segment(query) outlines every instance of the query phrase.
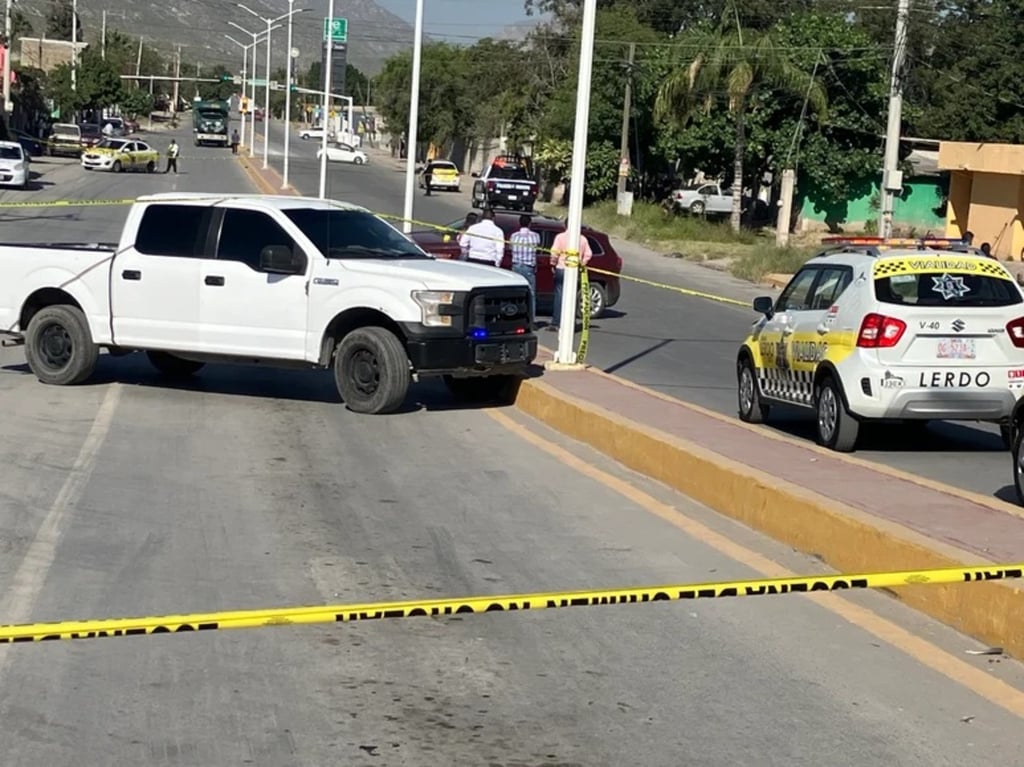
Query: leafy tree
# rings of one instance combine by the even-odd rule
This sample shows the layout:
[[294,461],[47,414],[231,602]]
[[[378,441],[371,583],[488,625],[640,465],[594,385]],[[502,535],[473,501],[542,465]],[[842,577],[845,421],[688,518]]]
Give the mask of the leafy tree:
[[51,7],[46,20],[46,36],[51,39],[66,40],[73,40],[75,21],[77,17],[77,40],[81,41],[84,37],[80,16],[75,15],[72,0],[51,0]]
[[14,9],[11,14],[12,46],[12,50],[17,43],[17,41],[23,37],[32,37],[34,34],[33,26],[29,18],[19,9]]
[[120,103],[121,110],[129,117],[134,118],[144,115],[149,115],[153,110],[155,101],[153,95],[147,90],[140,88],[127,89],[121,98]]
[[72,90],[70,66],[66,64],[59,65],[49,76],[48,89],[50,95],[60,107],[63,115],[89,110],[100,110],[118,104],[126,92],[117,71],[111,63],[102,59],[100,52],[88,47],[81,55],[77,76],[77,87]]
[[732,116],[734,124],[734,147],[731,227],[738,232],[741,225],[745,154],[747,146],[747,111],[764,90],[776,90],[793,95],[805,95],[815,115],[822,116],[826,108],[826,95],[823,87],[806,72],[794,64],[777,45],[772,34],[739,28],[725,27],[703,37],[697,56],[683,55],[675,69],[663,83],[657,96],[656,107],[658,114],[683,127],[699,112],[710,113],[724,104]]

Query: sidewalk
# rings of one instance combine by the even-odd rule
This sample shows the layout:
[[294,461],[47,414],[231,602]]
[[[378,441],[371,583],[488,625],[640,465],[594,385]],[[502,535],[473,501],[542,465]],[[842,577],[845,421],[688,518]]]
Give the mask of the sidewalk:
[[[579,371],[549,371],[524,383],[515,406],[568,436],[590,445],[632,469],[664,483],[719,512],[823,560],[840,571],[855,572],[1024,563],[1024,512],[1015,506],[882,467],[693,406],[590,368]],[[1024,657],[1024,591],[1015,585],[991,583],[947,586],[910,586],[898,589],[898,598],[951,626]],[[1010,454],[1006,455],[1007,483],[1012,481]],[[552,358],[544,349],[539,364]]]

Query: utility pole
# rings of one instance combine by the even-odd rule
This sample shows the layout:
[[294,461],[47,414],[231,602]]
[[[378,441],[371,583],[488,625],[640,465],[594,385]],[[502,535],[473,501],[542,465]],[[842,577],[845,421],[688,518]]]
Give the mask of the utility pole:
[[635,43],[630,43],[626,68],[627,74],[625,89],[621,131],[620,150],[620,162],[625,161],[621,164],[618,182],[617,195],[621,206],[626,190],[627,176],[622,172],[628,170],[629,146],[629,124],[631,113],[632,89],[632,78],[636,47]]
[[197,61],[196,66],[196,75],[197,80],[195,84],[195,99],[197,100],[200,98],[199,85],[198,79],[201,77],[201,63]]
[[143,48],[143,39],[140,35],[137,57],[136,73],[136,77],[139,77],[141,74],[141,67]]
[[173,85],[173,93],[171,111],[172,115],[177,113],[179,102],[179,84],[181,60],[181,46],[179,45],[176,50],[175,67],[175,81]]
[[107,11],[103,9],[101,16],[101,57],[105,62],[106,56],[106,40],[107,18]]
[[4,31],[4,55],[2,71],[3,83],[3,95],[4,111],[5,115],[10,115],[13,110],[13,106],[10,96],[10,60],[13,47],[11,43],[12,31],[12,0],[6,0],[5,8]]
[[891,75],[887,130],[885,144],[885,162],[882,181],[880,214],[878,232],[881,237],[891,237],[893,228],[893,212],[896,195],[902,191],[903,184],[902,173],[899,169],[899,150],[901,134],[903,83],[903,69],[906,52],[910,0],[899,0],[898,4],[894,44],[894,55]]
[[77,90],[77,39],[78,35],[77,4],[77,0],[73,0],[72,7],[72,40],[71,63],[71,84],[73,92]]

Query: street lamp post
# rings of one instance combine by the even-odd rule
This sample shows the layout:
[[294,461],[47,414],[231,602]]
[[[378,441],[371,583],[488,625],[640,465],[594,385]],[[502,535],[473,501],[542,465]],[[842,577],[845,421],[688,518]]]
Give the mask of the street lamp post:
[[6,0],[4,23],[4,43],[5,47],[2,73],[3,81],[3,92],[4,110],[5,114],[9,114],[13,111],[13,107],[10,96],[10,59],[12,51],[11,39],[12,29],[12,0]]
[[[228,24],[243,32],[252,38],[253,54],[253,77],[251,80],[251,96],[250,101],[255,112],[256,96],[256,76],[258,72],[256,53],[257,44],[266,33],[262,31],[258,32],[253,32],[245,28],[233,21],[228,21]],[[250,125],[250,137],[248,142],[250,158],[254,157],[255,131],[255,113]],[[269,87],[269,67],[266,73],[268,89]],[[268,49],[270,44],[270,39],[268,35],[267,39]],[[268,118],[265,114],[265,120]]]
[[[248,69],[248,61],[249,49],[252,48],[255,54],[255,43],[247,44],[242,43],[230,35],[223,35],[229,40],[239,46],[243,49],[243,61],[241,91],[243,99],[245,97]],[[244,142],[245,138],[246,118],[246,113],[241,110],[241,135]]]
[[293,32],[294,0],[288,0],[288,13],[286,63],[285,118],[284,152],[282,182],[282,189],[286,190],[289,186],[290,123],[291,111],[291,92],[293,57]]
[[[323,115],[321,121],[321,128],[322,132],[321,143],[319,193],[319,199],[326,199],[327,155],[327,144],[328,120],[330,105],[332,64],[333,40],[329,37],[327,44],[324,79],[324,88]],[[329,0],[328,19],[328,25],[333,24],[335,5],[335,0]]]
[[407,132],[407,156],[406,183],[403,216],[403,230],[407,235],[412,231],[413,209],[413,201],[415,190],[416,147],[418,140],[418,121],[423,24],[424,0],[417,0],[416,9],[411,85],[409,126]]
[[[568,240],[567,249],[577,263],[581,239],[582,213],[585,178],[596,14],[596,0],[585,0],[583,10],[574,139],[571,171],[569,207],[567,225]],[[561,314],[561,323],[558,333],[558,347],[555,362],[562,365],[575,365],[577,356],[573,350],[575,329],[579,267],[567,258],[564,274]]]
[[[273,18],[264,17],[244,4],[236,3],[238,7],[266,23],[267,44],[266,65],[266,71],[267,75],[265,97],[263,166],[266,170],[269,166],[269,132],[270,110],[270,96],[271,92],[270,79],[271,55],[271,34],[275,24],[287,18],[289,22],[289,37],[291,28],[291,17],[295,14],[308,9],[292,10],[293,0],[289,0],[289,12]],[[286,141],[289,128],[286,114]],[[289,43],[288,57],[289,71],[290,69],[290,45]]]

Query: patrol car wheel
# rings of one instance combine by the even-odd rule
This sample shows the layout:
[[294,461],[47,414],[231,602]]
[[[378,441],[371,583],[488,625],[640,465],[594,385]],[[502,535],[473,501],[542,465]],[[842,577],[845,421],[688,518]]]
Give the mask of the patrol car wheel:
[[765,423],[770,411],[770,407],[762,403],[754,369],[749,359],[745,359],[738,364],[737,374],[738,378],[738,406],[739,416],[742,421],[755,424]]
[[832,377],[826,377],[819,385],[815,398],[818,442],[823,446],[838,452],[852,452],[857,440],[860,424],[847,410],[838,386]]

